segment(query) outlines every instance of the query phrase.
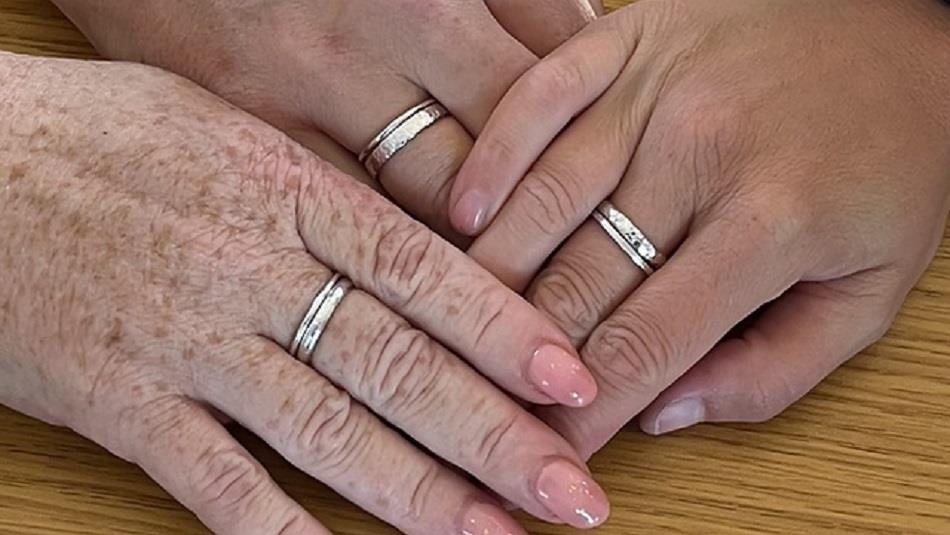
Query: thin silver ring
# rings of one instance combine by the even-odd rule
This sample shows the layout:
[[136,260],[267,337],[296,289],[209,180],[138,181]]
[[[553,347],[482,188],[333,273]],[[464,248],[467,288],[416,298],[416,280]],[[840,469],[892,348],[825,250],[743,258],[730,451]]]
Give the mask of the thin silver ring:
[[381,131],[373,139],[359,155],[358,159],[360,163],[365,162],[370,153],[379,145],[382,140],[391,135],[394,130],[404,123],[409,118],[417,113],[421,110],[435,103],[435,99],[430,98],[411,108],[399,116],[391,122]]
[[443,118],[449,116],[448,110],[434,99],[428,99],[402,114],[386,126],[367,146],[358,156],[360,163],[364,165],[371,177],[376,178],[384,165],[397,153],[424,131]]
[[624,213],[619,210],[609,201],[604,201],[597,208],[592,215],[609,236],[634,263],[649,276],[665,264],[666,258],[634,223]]
[[344,277],[338,274],[334,274],[317,293],[298,328],[290,348],[290,354],[305,364],[310,364],[317,345],[334,313],[352,287],[352,283]]

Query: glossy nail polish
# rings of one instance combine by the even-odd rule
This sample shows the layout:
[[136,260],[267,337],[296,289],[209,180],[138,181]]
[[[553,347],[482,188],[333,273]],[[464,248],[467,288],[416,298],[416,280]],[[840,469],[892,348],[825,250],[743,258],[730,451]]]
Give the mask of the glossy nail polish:
[[555,345],[546,345],[535,352],[528,366],[528,377],[534,386],[560,404],[573,407],[580,407],[588,405],[597,394],[597,386],[593,377],[581,363],[579,359],[565,350]]
[[537,495],[550,511],[567,524],[580,529],[592,528],[601,525],[609,515],[609,503],[604,492],[593,479],[567,460],[559,459],[549,464],[542,470],[536,485]]
[[528,535],[523,529],[501,509],[492,505],[476,502],[471,505],[462,517],[459,533],[463,535]]

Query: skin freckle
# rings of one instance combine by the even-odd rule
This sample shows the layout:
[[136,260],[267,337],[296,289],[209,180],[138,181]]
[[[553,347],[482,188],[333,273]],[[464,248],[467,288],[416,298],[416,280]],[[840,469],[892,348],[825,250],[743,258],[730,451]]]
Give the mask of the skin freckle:
[[28,169],[26,165],[22,163],[13,165],[11,170],[10,177],[10,181],[16,181],[23,178],[26,174]]
[[121,320],[116,317],[106,336],[105,345],[106,349],[112,349],[121,343],[123,336],[123,324]]
[[292,398],[288,397],[283,402],[279,409],[278,413],[281,415],[284,415],[292,413],[296,406]]

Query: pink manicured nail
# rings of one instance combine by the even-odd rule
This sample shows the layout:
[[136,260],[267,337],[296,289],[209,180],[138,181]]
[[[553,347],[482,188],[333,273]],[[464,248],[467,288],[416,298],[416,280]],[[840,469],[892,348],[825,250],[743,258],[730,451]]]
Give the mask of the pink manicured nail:
[[537,494],[548,509],[566,523],[576,528],[582,529],[595,527],[601,525],[609,515],[610,506],[604,491],[586,474],[568,461],[559,459],[546,466],[542,471],[537,482]]
[[559,347],[554,345],[546,345],[537,350],[529,364],[528,371],[529,380],[540,390],[562,405],[577,407],[581,407],[590,403],[597,394],[597,385],[592,375],[581,363],[578,358]]
[[483,503],[473,503],[462,517],[462,523],[459,534],[464,535],[528,535],[508,514],[497,507]]
[[656,419],[652,430],[652,434],[657,435],[668,433],[695,425],[705,420],[705,406],[701,399],[697,398],[686,398],[675,401],[664,408],[659,414]]
[[475,190],[465,192],[456,204],[452,216],[452,222],[458,231],[470,236],[476,235],[480,233],[485,222],[485,217],[488,210],[488,203],[483,194]]

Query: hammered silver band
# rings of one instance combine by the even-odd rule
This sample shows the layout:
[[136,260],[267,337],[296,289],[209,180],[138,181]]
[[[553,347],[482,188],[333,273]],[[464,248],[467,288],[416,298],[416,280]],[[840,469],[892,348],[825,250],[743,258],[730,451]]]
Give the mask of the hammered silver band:
[[334,274],[317,293],[299,326],[290,347],[290,354],[305,364],[310,364],[317,345],[334,313],[352,287],[352,283],[346,278],[338,274]]
[[443,118],[449,116],[448,110],[434,99],[429,99],[408,110],[392,121],[378,134],[374,138],[359,155],[358,159],[365,168],[372,178],[376,178],[383,167],[391,158],[424,131]]
[[631,219],[618,209],[609,201],[603,201],[591,215],[609,236],[637,267],[644,271],[649,277],[666,262],[666,258],[634,223]]

